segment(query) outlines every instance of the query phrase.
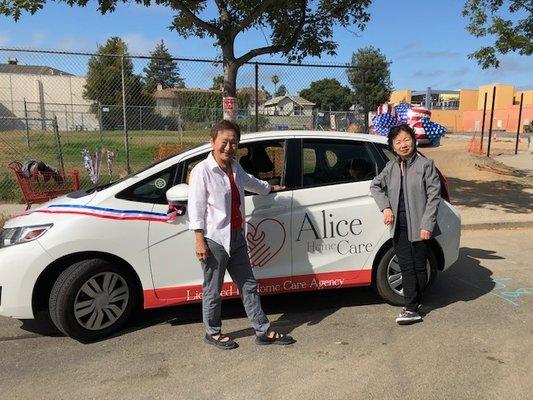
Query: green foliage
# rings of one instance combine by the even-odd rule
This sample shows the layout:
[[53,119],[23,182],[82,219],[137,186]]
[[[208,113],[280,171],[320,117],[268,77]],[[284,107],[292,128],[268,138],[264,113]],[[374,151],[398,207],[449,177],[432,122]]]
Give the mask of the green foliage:
[[309,88],[305,89],[300,92],[300,96],[310,101],[315,103],[317,108],[321,110],[344,111],[348,110],[353,102],[353,97],[350,89],[346,86],[342,86],[337,79],[324,79],[312,82]]
[[[319,56],[323,54],[335,55],[338,44],[332,39],[334,27],[363,29],[371,16],[367,10],[372,0],[317,0],[312,2],[307,0],[235,0],[215,1],[216,11],[209,10],[210,17],[202,19],[209,1],[179,0],[131,0],[146,7],[154,4],[167,5],[170,12],[174,13],[171,28],[184,38],[195,36],[201,38],[208,36],[215,39],[221,50],[225,73],[224,92],[228,97],[236,94],[236,78],[240,66],[254,58],[261,55],[279,53],[287,57],[291,61],[300,61],[307,56]],[[249,29],[264,29],[269,35],[269,45],[252,48],[235,59],[234,43],[239,34]],[[0,2],[0,13],[19,19],[23,11],[34,13],[43,7],[47,0],[4,1]],[[100,12],[105,13],[115,11],[116,5],[128,0],[97,0],[93,2],[86,0],[54,0],[58,2],[65,1],[72,6],[83,6],[96,3]]]
[[213,76],[213,80],[212,85],[210,89],[213,90],[221,90],[222,86],[223,88],[224,79],[223,75],[218,75],[214,77]]
[[144,93],[141,78],[133,73],[133,64],[129,56],[126,43],[121,39],[117,37],[110,37],[104,46],[99,46],[96,54],[89,59],[88,66],[88,71],[83,95],[85,99],[94,101],[92,111],[97,114],[97,104],[106,105],[122,105],[122,77],[121,70],[123,65],[124,71],[124,78],[125,96],[126,104],[130,106],[143,105],[148,105],[152,104],[150,97]]
[[165,45],[163,39],[150,54],[151,58],[150,63],[144,69],[145,76],[144,80],[145,84],[145,90],[150,94],[155,92],[159,83],[163,89],[176,87],[181,88],[185,87],[185,81],[181,78],[177,64],[172,58]]
[[388,100],[393,88],[390,76],[390,71],[389,67],[391,63],[379,50],[371,46],[360,49],[352,55],[352,61],[351,65],[356,68],[349,68],[347,71],[348,79],[354,91],[353,99],[355,104],[367,111],[373,110]]
[[[215,111],[217,120],[222,118],[222,100],[223,96],[222,92],[213,90],[207,91],[195,91],[191,90],[187,91],[176,92],[175,97],[175,103],[180,105],[179,112],[182,118],[188,121],[196,122],[200,122],[214,119],[210,117]],[[250,103],[250,95],[239,93],[237,95],[238,110],[246,110]]]
[[[473,36],[480,37],[491,36],[495,40],[493,46],[485,46],[470,54],[469,58],[474,58],[483,69],[491,67],[499,68],[498,54],[506,54],[510,52],[517,52],[521,55],[533,55],[533,5],[532,1],[512,0],[505,3],[501,0],[466,0],[462,14],[470,20],[466,28]],[[510,16],[514,14],[512,19],[507,19],[497,15],[498,13]]]
[[287,94],[287,89],[285,85],[281,84],[277,89],[274,94],[275,97],[279,96],[283,96]]

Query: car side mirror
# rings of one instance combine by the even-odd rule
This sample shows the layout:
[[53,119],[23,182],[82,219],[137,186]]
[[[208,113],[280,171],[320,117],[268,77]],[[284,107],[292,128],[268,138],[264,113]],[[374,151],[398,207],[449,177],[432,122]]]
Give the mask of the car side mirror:
[[188,198],[188,184],[179,184],[170,188],[166,193],[166,197],[169,203],[173,205],[183,205],[187,202]]

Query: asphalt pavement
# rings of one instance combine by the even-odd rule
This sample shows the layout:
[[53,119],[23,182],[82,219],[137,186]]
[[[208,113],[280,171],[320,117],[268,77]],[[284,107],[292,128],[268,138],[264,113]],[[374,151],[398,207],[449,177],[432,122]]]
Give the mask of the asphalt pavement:
[[224,331],[236,339],[240,348],[224,352],[204,343],[200,306],[192,305],[145,312],[117,336],[92,344],[82,344],[56,334],[48,327],[32,321],[19,321],[0,317],[0,398],[11,399],[268,399],[514,399],[531,399],[533,333],[531,260],[533,256],[533,229],[467,231],[463,233],[460,258],[450,269],[441,273],[426,297],[424,322],[410,326],[397,326],[393,320],[400,309],[384,303],[368,288],[357,288],[263,297],[263,305],[276,329],[294,336],[299,341],[291,346],[257,346],[240,302],[232,299],[223,304]]

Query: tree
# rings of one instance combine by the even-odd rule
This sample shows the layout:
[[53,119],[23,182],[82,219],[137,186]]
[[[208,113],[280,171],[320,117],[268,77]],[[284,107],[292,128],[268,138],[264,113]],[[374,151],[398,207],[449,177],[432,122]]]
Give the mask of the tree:
[[305,89],[300,92],[301,97],[314,103],[321,110],[331,110],[336,111],[347,110],[353,103],[353,98],[350,88],[342,85],[337,79],[325,79],[315,81],[311,83],[309,88]]
[[277,91],[277,85],[279,82],[279,77],[277,75],[273,75],[271,79],[273,84],[274,84],[274,93],[278,92]]
[[287,94],[287,89],[285,85],[281,84],[278,88],[274,94],[275,97],[279,96],[283,96]]
[[211,88],[213,90],[221,90],[222,86],[223,88],[224,80],[224,76],[222,75],[218,75],[214,77],[213,76],[213,80]]
[[101,116],[102,129],[118,129],[123,125],[122,68],[124,69],[124,87],[127,121],[131,122],[127,128],[135,130],[138,119],[139,109],[134,106],[152,105],[152,98],[146,94],[140,76],[133,73],[133,64],[129,56],[126,43],[118,37],[110,37],[104,46],[98,46],[96,54],[89,59],[87,76],[83,94],[84,99],[93,101],[91,112]]
[[348,79],[354,91],[353,98],[356,105],[362,108],[365,115],[365,127],[368,127],[368,111],[376,109],[381,104],[388,101],[393,88],[391,80],[389,67],[391,63],[379,50],[371,46],[360,49],[352,55],[351,68],[347,69]]
[[146,105],[149,101],[149,97],[143,94],[143,86],[140,76],[133,74],[133,64],[128,52],[126,43],[120,37],[110,37],[104,46],[98,46],[96,54],[89,59],[88,66],[88,71],[83,96],[86,100],[91,100],[102,105],[115,105],[122,106],[122,79],[121,70],[123,65],[124,71],[125,103],[129,106]]
[[150,54],[150,63],[142,70],[145,74],[145,90],[151,94],[155,92],[158,84],[160,84],[163,89],[177,87],[181,88],[185,87],[184,80],[181,78],[177,64],[172,58],[165,45],[163,39]]
[[272,98],[272,95],[266,90],[264,84],[263,86],[262,84],[261,89],[265,94],[266,99],[269,100]]
[[[505,8],[502,0],[466,0],[462,14],[470,20],[466,28],[471,35],[478,37],[493,36],[495,40],[493,46],[485,46],[472,53],[467,57],[475,59],[482,68],[499,67],[499,62],[497,54],[506,54],[510,52],[517,52],[521,55],[533,55],[533,2],[521,0],[512,0],[505,3]],[[514,14],[519,16],[523,15],[524,19],[515,18],[515,20],[505,18],[496,14],[498,13],[510,15]]]
[[[287,57],[289,61],[301,61],[304,57],[324,54],[335,55],[338,44],[332,40],[334,26],[340,28],[354,27],[363,30],[370,17],[367,9],[372,0],[288,0],[284,1],[268,0],[215,0],[216,12],[205,19],[201,17],[208,5],[208,1],[184,0],[131,0],[146,6],[153,4],[166,5],[171,11],[175,12],[171,28],[184,38],[195,36],[202,38],[207,36],[215,40],[216,45],[221,49],[224,72],[224,96],[235,96],[237,74],[240,66],[261,55],[279,53]],[[234,43],[239,34],[248,30],[263,28],[270,34],[269,45],[251,49],[240,56],[236,56]],[[43,7],[47,0],[27,0],[12,2],[1,2],[0,12],[18,19],[23,11],[34,13]],[[125,0],[96,0],[100,13],[114,12],[117,4]],[[59,2],[65,1],[70,5],[87,6],[88,0],[50,0]]]

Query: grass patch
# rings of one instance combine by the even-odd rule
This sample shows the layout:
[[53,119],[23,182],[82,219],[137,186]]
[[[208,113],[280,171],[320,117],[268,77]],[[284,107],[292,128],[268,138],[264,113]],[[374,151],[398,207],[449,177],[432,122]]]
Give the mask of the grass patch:
[[[50,131],[30,131],[30,139],[28,147],[24,131],[7,131],[1,132],[0,141],[0,202],[22,202],[22,196],[14,175],[10,170],[3,168],[8,162],[16,160],[22,162],[29,159],[40,160],[52,166],[59,166],[59,154],[54,133]],[[123,131],[87,131],[85,132],[60,132],[61,152],[67,176],[74,168],[80,172],[80,186],[84,188],[92,186],[87,172],[84,167],[81,152],[85,148],[93,154],[97,151],[106,148],[113,150],[116,154],[113,164],[113,171],[112,180],[126,174],[126,160],[124,135]],[[208,130],[200,130],[179,132],[175,131],[129,131],[129,150],[130,168],[135,172],[153,163],[161,146],[182,144],[184,151],[208,140],[209,135]],[[105,159],[100,163],[100,176],[99,183],[108,182],[110,178],[107,171],[107,163]]]

